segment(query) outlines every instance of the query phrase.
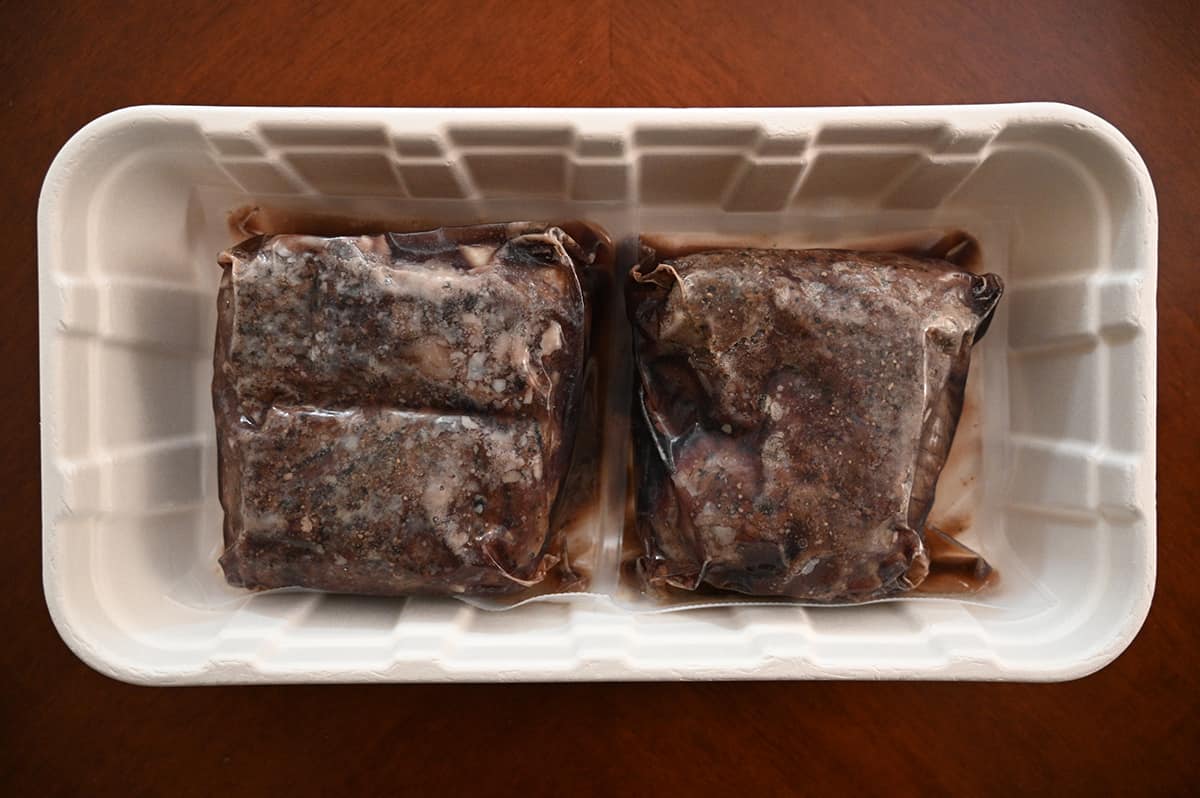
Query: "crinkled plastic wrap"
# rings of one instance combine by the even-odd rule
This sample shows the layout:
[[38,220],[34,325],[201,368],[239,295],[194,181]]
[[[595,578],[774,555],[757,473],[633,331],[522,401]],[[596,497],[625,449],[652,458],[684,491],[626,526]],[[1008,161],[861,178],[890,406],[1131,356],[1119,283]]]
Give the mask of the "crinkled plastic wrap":
[[517,593],[555,578],[557,587],[582,579],[565,553],[563,529],[581,500],[585,477],[570,473],[573,462],[587,461],[574,444],[591,379],[589,369],[593,287],[611,259],[612,246],[591,227],[513,223],[410,233],[327,238],[301,235],[258,236],[223,254],[213,392],[218,438],[220,501],[225,512],[222,566],[230,584],[255,589],[294,587],[378,595],[443,594],[490,597]]
[[814,603],[854,603],[896,596],[922,584],[930,562],[925,524],[960,414],[972,347],[985,330],[1003,290],[998,276],[973,274],[941,259],[839,250],[724,249],[660,261],[648,251],[628,283],[627,310],[634,327],[637,385],[634,410],[636,527],[642,550],[637,564],[648,590],[721,590]]

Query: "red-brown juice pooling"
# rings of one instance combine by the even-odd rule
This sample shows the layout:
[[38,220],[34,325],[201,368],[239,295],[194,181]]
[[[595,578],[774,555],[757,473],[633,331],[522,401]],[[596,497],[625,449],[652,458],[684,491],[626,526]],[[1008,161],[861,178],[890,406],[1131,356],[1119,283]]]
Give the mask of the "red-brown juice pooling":
[[[940,593],[976,589],[995,577],[979,558],[925,525],[962,408],[971,347],[985,330],[1003,289],[997,276],[976,274],[940,257],[834,250],[707,249],[693,246],[667,255],[648,248],[627,285],[627,307],[634,329],[638,382],[634,406],[639,569],[650,590],[665,593],[714,589],[821,603],[851,603],[889,597],[929,584]],[[936,255],[977,261],[978,245],[966,235],[945,236],[932,247]]]

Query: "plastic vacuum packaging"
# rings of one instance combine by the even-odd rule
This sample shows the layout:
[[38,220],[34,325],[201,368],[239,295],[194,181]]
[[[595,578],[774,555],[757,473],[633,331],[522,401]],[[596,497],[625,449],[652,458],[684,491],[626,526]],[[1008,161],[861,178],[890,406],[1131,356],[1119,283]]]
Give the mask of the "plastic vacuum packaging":
[[856,603],[897,596],[920,586],[929,571],[932,548],[957,556],[955,541],[925,525],[962,408],[972,346],[984,334],[1004,288],[995,274],[976,275],[940,258],[842,250],[736,249],[730,248],[661,259],[646,248],[627,285],[626,309],[633,325],[637,376],[633,411],[636,504],[637,570],[648,593],[697,595],[722,591],[817,604]]
[[376,595],[442,594],[489,597],[582,584],[587,576],[571,558],[565,531],[594,483],[576,467],[590,458],[575,445],[595,380],[590,376],[592,315],[596,287],[608,275],[613,249],[603,232],[583,224],[510,223],[410,233],[332,237],[273,235],[255,237],[223,253],[213,387],[225,547],[220,563],[230,584],[258,590],[291,587]]

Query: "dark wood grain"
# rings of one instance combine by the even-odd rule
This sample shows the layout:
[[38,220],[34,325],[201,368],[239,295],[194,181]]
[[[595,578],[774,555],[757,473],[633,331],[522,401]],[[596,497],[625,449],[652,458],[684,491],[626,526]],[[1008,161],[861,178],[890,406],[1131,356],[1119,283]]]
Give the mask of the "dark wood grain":
[[[9,253],[0,280],[5,309],[0,347],[5,376],[0,401],[0,516],[6,578],[0,596],[0,794],[173,795],[398,792],[404,794],[682,795],[1114,793],[1184,794],[1196,790],[1194,759],[1200,749],[1200,678],[1194,613],[1200,599],[1195,524],[1200,516],[1198,394],[1200,174],[1195,165],[1200,132],[1200,11],[1194,2],[958,3],[659,3],[643,0],[566,3],[340,2],[293,7],[280,3],[81,2],[0,4],[0,181]],[[1098,113],[1120,127],[1143,153],[1156,182],[1161,215],[1159,401],[1159,582],[1150,619],[1127,653],[1095,676],[1060,685],[754,683],[712,684],[313,687],[152,689],[122,685],[90,671],[57,639],[41,596],[38,482],[35,209],[42,174],[70,133],[103,111],[138,103],[386,105],[814,105],[988,102],[1037,99],[1069,101]]]

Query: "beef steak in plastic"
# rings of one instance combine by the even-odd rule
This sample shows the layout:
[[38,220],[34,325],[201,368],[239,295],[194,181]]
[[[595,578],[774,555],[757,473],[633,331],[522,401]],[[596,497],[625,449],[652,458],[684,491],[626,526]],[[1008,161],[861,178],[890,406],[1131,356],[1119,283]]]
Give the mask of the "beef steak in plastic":
[[589,273],[598,252],[610,249],[586,228],[578,241],[559,227],[523,223],[446,229],[423,233],[336,237],[281,235],[254,238],[223,254],[213,392],[218,436],[220,499],[225,512],[223,568],[229,583],[259,589],[292,586],[368,594],[504,594],[538,582],[561,556],[554,514],[571,457],[585,377],[590,321]]
[[699,253],[659,262],[649,252],[630,277],[626,302],[634,330],[638,383],[634,412],[638,531],[643,548],[639,567],[651,587],[713,588],[822,603],[849,603],[885,597],[916,587],[929,570],[924,526],[961,411],[972,346],[984,330],[1003,290],[996,275],[975,275],[942,260],[850,251],[729,249]]

